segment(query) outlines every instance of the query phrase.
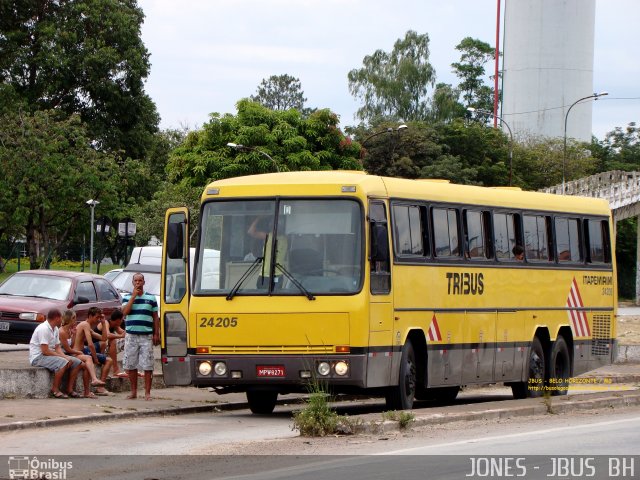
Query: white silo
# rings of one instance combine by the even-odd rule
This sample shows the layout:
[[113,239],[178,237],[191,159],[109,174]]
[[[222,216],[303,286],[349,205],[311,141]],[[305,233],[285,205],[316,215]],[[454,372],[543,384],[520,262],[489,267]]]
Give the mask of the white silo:
[[[595,28],[595,0],[506,0],[504,10],[503,79],[503,98],[501,114],[518,137],[529,135],[562,138],[564,134],[565,115],[574,101],[593,93],[594,34]],[[592,100],[573,106],[567,119],[567,137],[590,142],[592,131]]]

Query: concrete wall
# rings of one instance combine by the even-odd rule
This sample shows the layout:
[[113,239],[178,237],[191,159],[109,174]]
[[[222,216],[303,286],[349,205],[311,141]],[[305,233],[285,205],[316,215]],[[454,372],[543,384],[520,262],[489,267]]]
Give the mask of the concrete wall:
[[[593,94],[594,33],[595,29],[595,0],[506,0],[504,12],[503,79],[503,99],[501,115],[510,126],[516,138],[528,135],[562,138],[564,134],[564,120],[569,106],[580,98]],[[567,123],[567,137],[587,141],[591,140],[592,126],[592,100],[572,107]]]

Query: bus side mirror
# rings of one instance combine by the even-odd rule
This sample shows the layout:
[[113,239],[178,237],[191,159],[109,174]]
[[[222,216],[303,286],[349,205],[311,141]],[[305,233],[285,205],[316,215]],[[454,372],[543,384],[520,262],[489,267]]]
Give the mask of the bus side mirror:
[[389,260],[388,233],[386,224],[378,223],[371,223],[371,260],[375,262],[388,262]]
[[167,251],[167,257],[170,259],[179,259],[184,257],[184,231],[182,223],[168,223],[168,231],[166,237],[167,243],[166,247]]

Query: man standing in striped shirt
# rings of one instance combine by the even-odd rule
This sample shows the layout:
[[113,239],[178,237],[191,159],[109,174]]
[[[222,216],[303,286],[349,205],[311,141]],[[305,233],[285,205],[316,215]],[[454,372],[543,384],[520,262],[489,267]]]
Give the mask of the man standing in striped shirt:
[[131,394],[126,398],[133,399],[137,398],[138,369],[144,371],[145,400],[151,400],[151,388],[154,363],[153,346],[159,344],[159,328],[158,307],[155,296],[144,292],[145,279],[143,273],[136,273],[133,277],[133,292],[124,296],[123,300],[122,313],[126,315],[125,328],[125,345],[123,363],[123,367],[127,372],[131,386]]

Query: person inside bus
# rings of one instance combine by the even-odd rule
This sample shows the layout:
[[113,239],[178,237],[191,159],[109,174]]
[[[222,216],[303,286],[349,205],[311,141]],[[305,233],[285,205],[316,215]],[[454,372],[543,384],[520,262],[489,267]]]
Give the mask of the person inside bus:
[[512,252],[516,261],[524,261],[524,248],[520,245],[515,245],[512,250]]
[[[271,268],[271,253],[272,245],[271,238],[273,231],[273,216],[259,216],[254,219],[247,232],[252,237],[260,241],[258,250],[263,256],[263,262],[261,270],[261,274],[258,280],[258,288],[265,288],[265,279],[268,278]],[[285,235],[277,235],[277,243],[276,262],[286,267],[286,255],[288,243]],[[275,284],[279,284],[281,276],[277,274],[273,280]]]

